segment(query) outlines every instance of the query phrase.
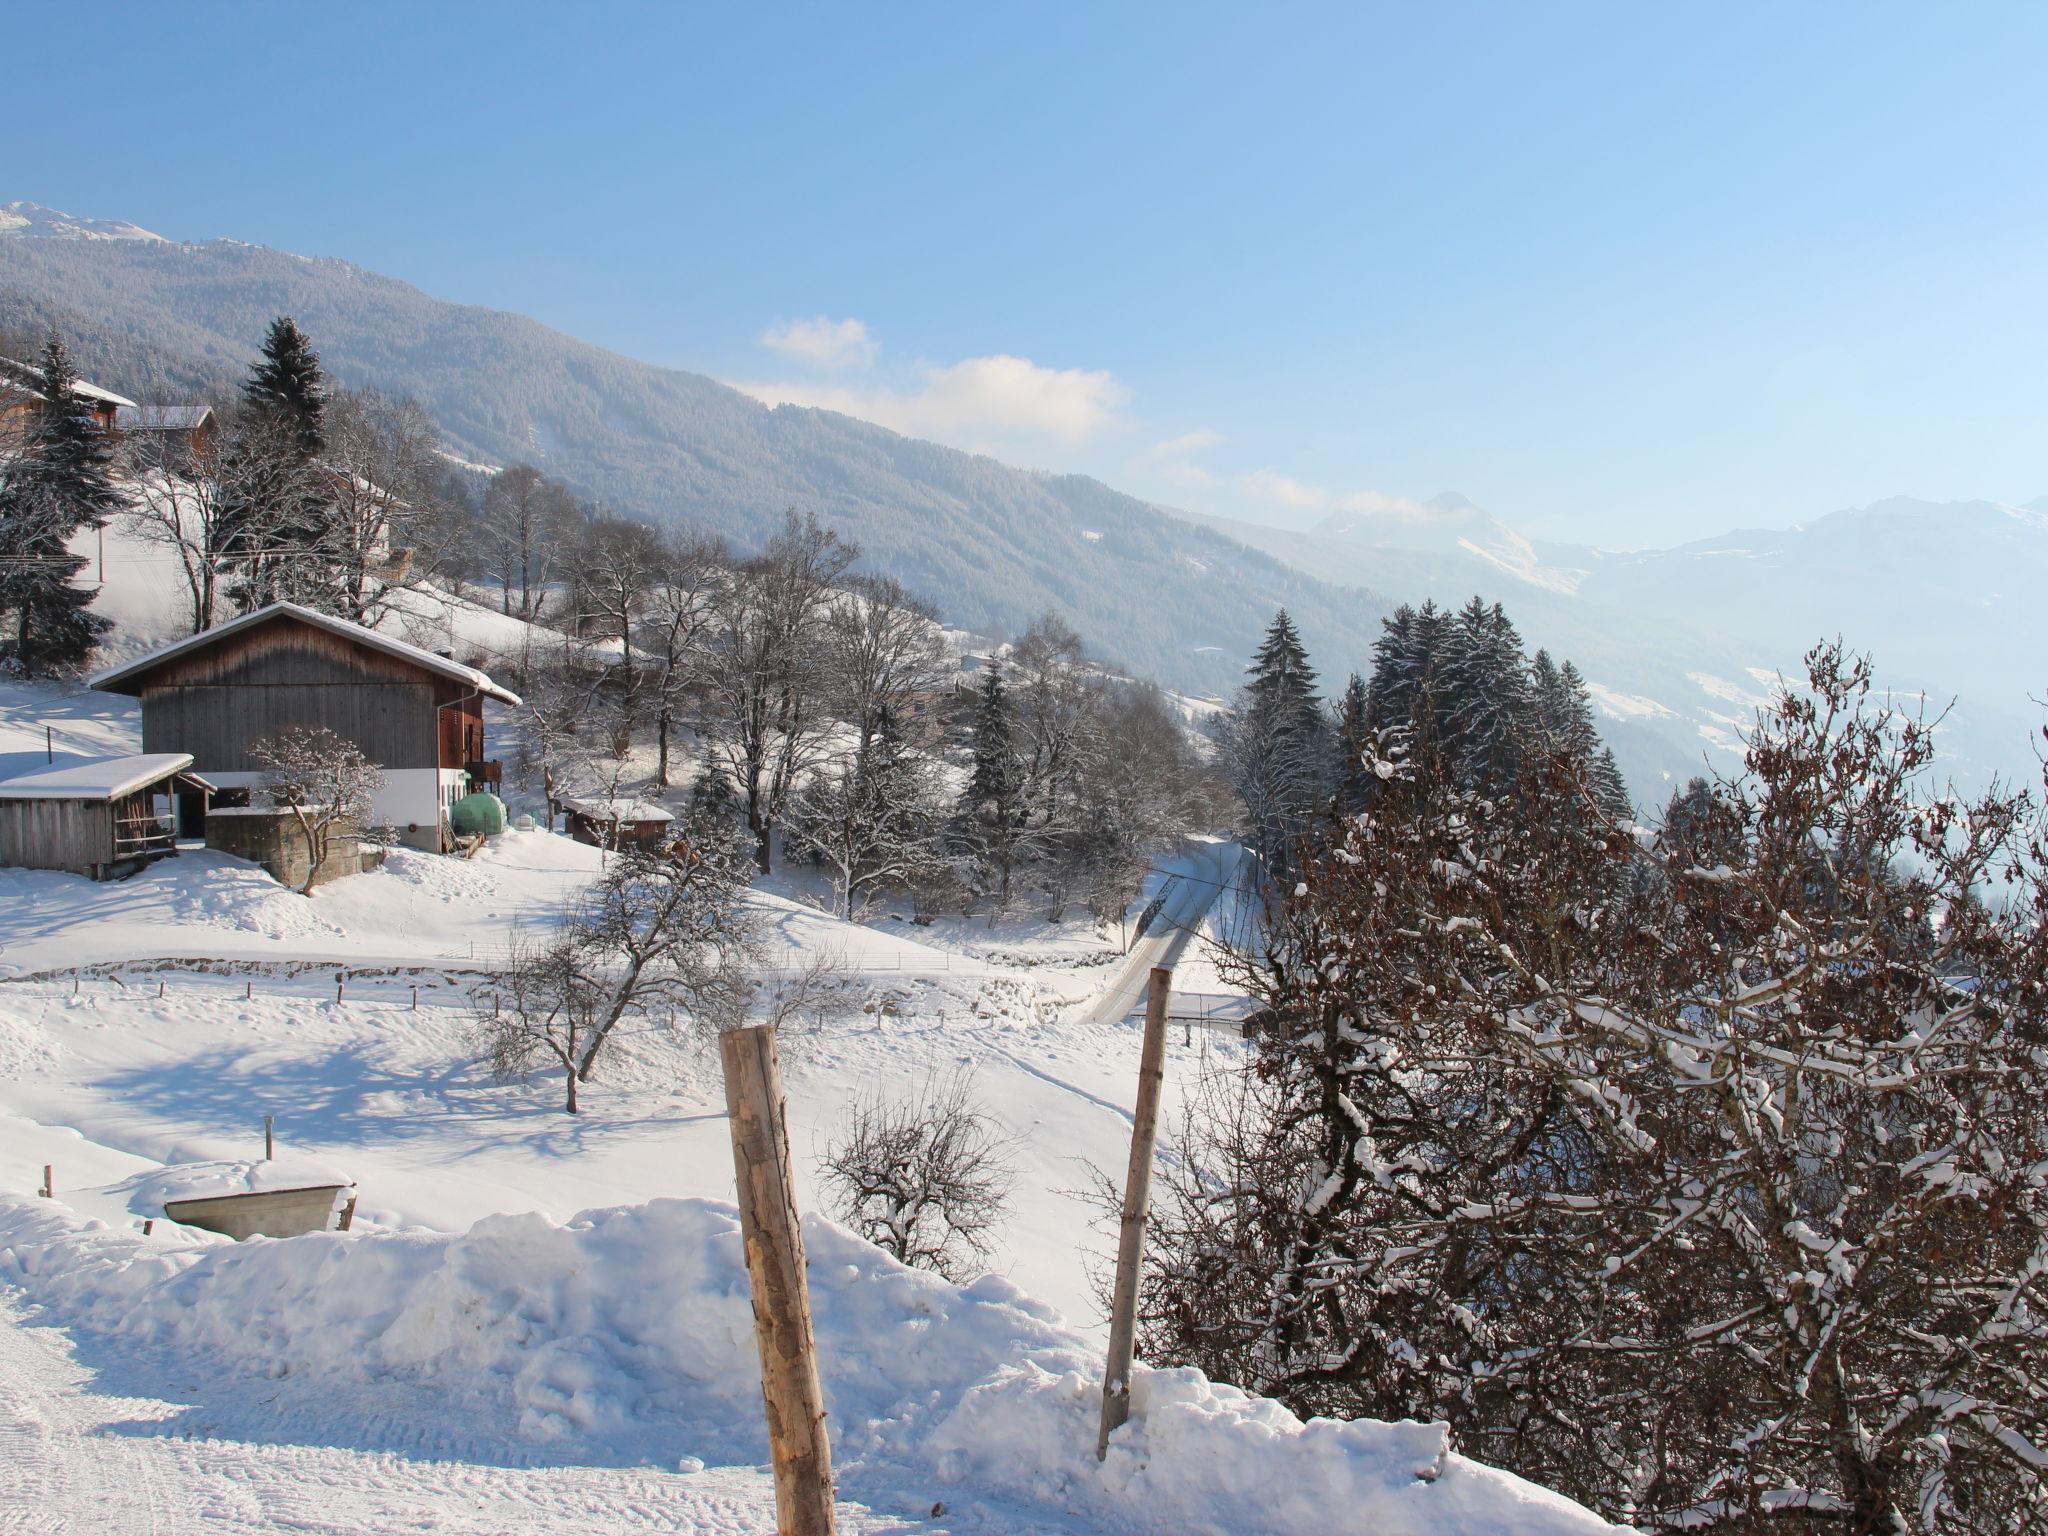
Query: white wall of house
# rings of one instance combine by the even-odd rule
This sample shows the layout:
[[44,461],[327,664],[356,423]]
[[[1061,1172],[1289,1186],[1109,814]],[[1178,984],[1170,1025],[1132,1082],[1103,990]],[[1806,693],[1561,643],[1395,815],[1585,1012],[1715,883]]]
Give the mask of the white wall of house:
[[[460,770],[422,769],[384,770],[384,782],[373,797],[372,824],[393,827],[403,841],[416,846],[438,849],[449,806],[459,797],[464,776]],[[265,777],[261,772],[209,771],[195,767],[194,771],[220,788],[246,788],[259,791]]]

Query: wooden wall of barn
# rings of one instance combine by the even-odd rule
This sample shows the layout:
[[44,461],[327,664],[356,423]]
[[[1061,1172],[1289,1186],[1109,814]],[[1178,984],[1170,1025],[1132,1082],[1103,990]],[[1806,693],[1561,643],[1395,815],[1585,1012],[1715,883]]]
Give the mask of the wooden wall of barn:
[[69,799],[32,800],[0,798],[0,866],[59,870],[88,875],[114,859],[112,808],[110,802]]
[[200,771],[258,771],[261,766],[248,755],[248,746],[289,726],[324,726],[359,745],[371,760],[388,769],[435,768],[441,760],[435,706],[456,691],[401,659],[295,620],[279,620],[233,636],[193,654],[172,658],[143,680],[143,751],[190,752]]

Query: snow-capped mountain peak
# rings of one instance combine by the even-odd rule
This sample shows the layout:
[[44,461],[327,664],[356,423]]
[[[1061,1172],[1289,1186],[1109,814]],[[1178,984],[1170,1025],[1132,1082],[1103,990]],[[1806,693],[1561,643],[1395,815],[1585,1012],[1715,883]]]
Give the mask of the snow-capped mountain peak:
[[133,224],[122,221],[78,217],[25,200],[0,203],[0,235],[60,238],[102,241],[123,241],[169,243],[164,237]]

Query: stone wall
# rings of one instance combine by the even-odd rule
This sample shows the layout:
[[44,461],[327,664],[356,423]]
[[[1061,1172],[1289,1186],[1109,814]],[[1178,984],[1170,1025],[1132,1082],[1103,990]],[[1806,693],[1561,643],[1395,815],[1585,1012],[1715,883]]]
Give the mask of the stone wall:
[[[259,807],[210,810],[206,824],[207,847],[258,863],[280,882],[296,889],[304,887],[309,863],[308,839],[291,811]],[[316,886],[361,871],[363,864],[359,833],[349,823],[336,826],[329,836],[327,857],[313,882]]]

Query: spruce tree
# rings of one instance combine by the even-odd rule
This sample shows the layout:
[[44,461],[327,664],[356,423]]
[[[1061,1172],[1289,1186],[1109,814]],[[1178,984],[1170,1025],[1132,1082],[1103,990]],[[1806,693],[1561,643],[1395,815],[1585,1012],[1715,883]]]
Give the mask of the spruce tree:
[[1369,718],[1368,697],[1365,682],[1355,672],[1349,679],[1337,711],[1336,734],[1339,757],[1335,777],[1335,795],[1339,810],[1348,814],[1363,808],[1376,777],[1366,763],[1367,753],[1373,750],[1373,733]]
[[963,806],[969,839],[975,853],[993,874],[998,904],[1006,907],[1010,898],[1016,841],[1021,827],[1020,802],[1023,785],[1008,697],[998,668],[992,663],[981,677],[972,725],[974,765]]
[[262,346],[262,356],[243,387],[244,398],[255,409],[288,424],[293,441],[304,458],[316,458],[324,449],[325,376],[309,340],[290,316],[279,316],[272,322]]
[[1248,671],[1250,680],[1247,685],[1255,700],[1268,708],[1271,718],[1286,728],[1310,729],[1317,712],[1316,675],[1292,620],[1283,608],[1277,611]]
[[109,622],[89,609],[94,595],[74,582],[88,561],[69,552],[69,542],[81,529],[101,527],[120,504],[110,476],[111,449],[85,400],[77,393],[69,352],[54,331],[46,341],[39,382],[40,406],[21,453],[5,467],[0,487],[0,609],[10,618],[12,635],[0,645],[0,657],[28,676],[76,668],[87,661]]

